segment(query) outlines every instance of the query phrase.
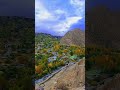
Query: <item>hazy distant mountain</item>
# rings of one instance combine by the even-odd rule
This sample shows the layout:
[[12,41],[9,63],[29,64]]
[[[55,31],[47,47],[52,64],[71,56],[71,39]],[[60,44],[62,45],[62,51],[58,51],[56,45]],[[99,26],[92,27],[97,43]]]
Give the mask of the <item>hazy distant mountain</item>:
[[35,33],[35,36],[41,35],[48,36],[52,36],[50,34],[42,33]]
[[81,29],[74,29],[76,30],[68,31],[60,41],[60,44],[70,45],[74,45],[85,46],[85,32],[80,30]]
[[41,36],[45,37],[49,37],[58,39],[58,40],[62,38],[62,36],[54,36],[50,34],[44,33],[35,33],[35,36],[43,35]]
[[12,23],[13,23],[18,26],[21,27],[19,26],[24,27],[26,26],[27,27],[32,27],[33,29],[34,25],[34,19],[30,18],[27,18],[15,16],[0,16],[0,26],[6,25],[7,26],[11,24]]

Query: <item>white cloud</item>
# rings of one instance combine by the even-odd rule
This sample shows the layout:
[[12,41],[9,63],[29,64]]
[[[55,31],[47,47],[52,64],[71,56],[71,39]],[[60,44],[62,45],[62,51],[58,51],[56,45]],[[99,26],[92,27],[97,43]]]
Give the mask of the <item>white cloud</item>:
[[65,14],[65,11],[60,9],[58,9],[54,11],[56,12],[54,13],[59,14]]
[[53,19],[55,17],[44,7],[43,3],[38,0],[35,0],[35,17],[37,21],[40,20],[40,21]]
[[85,1],[83,0],[70,0],[71,4],[73,4],[77,6],[84,6],[85,5]]
[[66,23],[69,25],[76,23],[81,19],[83,18],[81,17],[69,17],[68,19],[67,17]]
[[[74,12],[72,13],[70,12],[66,9],[62,8],[58,6],[59,7],[55,10],[49,9],[49,7],[45,5],[46,4],[42,1],[44,0],[35,0],[35,25],[37,28],[38,29],[39,29],[39,27],[42,28],[41,27],[56,33],[57,34],[62,35],[66,33],[70,28],[72,25],[76,23],[84,17],[83,14],[84,12],[85,0],[69,0],[68,3],[72,5],[71,8]],[[40,29],[40,30],[41,32],[42,30]],[[36,30],[38,31],[39,31],[39,30]]]
[[56,25],[55,26],[54,25],[52,29],[57,32],[62,33],[62,34],[67,32],[71,26],[72,25],[76,23],[81,19],[83,18],[81,17],[70,17],[66,18],[66,20],[62,21]]
[[74,7],[76,11],[75,11],[77,15],[81,15],[85,13],[85,0],[70,0],[70,4],[74,6],[72,7]]

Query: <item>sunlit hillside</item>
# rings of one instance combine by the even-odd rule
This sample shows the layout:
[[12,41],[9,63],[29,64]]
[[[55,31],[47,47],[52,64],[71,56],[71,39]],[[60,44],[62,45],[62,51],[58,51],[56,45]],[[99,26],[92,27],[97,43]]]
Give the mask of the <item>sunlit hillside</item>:
[[36,40],[35,43],[36,41],[35,47],[36,45],[35,53],[36,51],[35,55],[35,59],[36,79],[39,78],[44,77],[46,75],[51,73],[65,65],[71,62],[75,62],[79,61],[83,56],[84,58],[84,48],[79,47],[81,46],[72,45],[70,46],[66,45],[62,45],[60,44],[60,40],[55,37],[53,37],[50,35],[42,34],[38,34],[35,39]]

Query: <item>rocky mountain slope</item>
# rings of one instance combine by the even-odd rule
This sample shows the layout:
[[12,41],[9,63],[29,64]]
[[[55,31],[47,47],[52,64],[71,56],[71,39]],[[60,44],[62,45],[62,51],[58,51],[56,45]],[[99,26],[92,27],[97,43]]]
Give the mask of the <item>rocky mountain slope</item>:
[[36,85],[36,90],[38,90],[38,88],[41,90],[42,90],[42,87],[44,88],[44,90],[84,90],[85,86],[84,88],[85,82],[85,65],[84,67],[85,63],[85,60],[81,60],[80,62],[74,64],[63,70],[58,73],[48,81],[44,83],[44,84],[41,88],[41,86]]
[[[117,55],[116,57],[116,54],[120,55],[119,54],[118,50],[120,49],[120,45],[119,30],[120,24],[119,26],[120,20],[120,16],[119,18],[120,13],[116,11],[113,11],[108,8],[104,6],[99,6],[95,8],[94,8],[88,12],[87,11],[86,26],[87,24],[86,30],[85,37],[86,35],[85,41],[86,39],[86,48],[90,46],[91,45],[95,45],[97,47],[101,46],[101,47],[104,47],[110,51],[107,53],[106,54],[107,50],[102,50],[102,48],[101,49],[104,53],[103,52],[100,56],[99,54],[99,58],[93,59],[97,62],[98,60],[102,61],[102,60],[106,61],[105,60],[107,56],[111,57],[113,58],[108,58],[108,61],[106,62],[104,62],[106,68],[107,67],[109,62],[117,63],[116,64],[113,68],[115,69],[110,69],[110,74],[104,67],[104,72],[99,72],[103,70],[103,66],[99,67],[100,68],[95,70],[96,66],[93,64],[91,64],[92,68],[85,72],[88,73],[89,71],[89,74],[86,74],[86,87],[91,87],[85,90],[119,90],[120,87],[118,86],[120,85],[118,81],[120,80],[119,76],[114,78],[113,75],[115,76],[117,72],[120,72],[119,71],[119,63],[118,65],[119,59]],[[88,68],[90,64],[88,64],[88,62],[92,63],[93,58],[92,58],[93,56],[91,55],[90,58],[86,58],[86,68]],[[90,55],[91,53],[87,52],[86,53],[86,55]],[[90,52],[93,52],[97,54],[94,50]],[[102,55],[106,55],[106,57],[102,57]],[[97,66],[97,68],[99,64],[100,66],[100,62],[99,62]],[[96,86],[100,84],[99,88]],[[112,50],[109,50],[109,48],[112,48]],[[95,75],[93,76],[91,78],[91,75]],[[112,67],[110,66],[108,67],[110,68]],[[113,71],[118,71],[116,72]],[[87,51],[87,49],[85,50]],[[101,64],[103,65],[103,63]],[[95,77],[96,76],[98,77]],[[110,78],[111,77],[113,78]],[[110,80],[111,79],[113,80]]]
[[85,41],[86,39],[86,45],[93,44],[95,44],[97,46],[101,46],[111,48],[115,48],[119,49],[120,48],[119,46],[120,42],[118,41],[120,41],[119,34],[120,30],[119,32],[120,24],[119,26],[120,20],[120,13],[116,11],[113,11],[108,8],[104,6],[99,6],[93,9],[88,12],[87,11],[86,17],[87,15],[86,22],[86,30],[85,37],[86,35]]
[[60,44],[70,45],[74,45],[85,46],[85,32],[78,29],[74,29],[76,30],[69,31],[66,33],[64,37],[60,40]]
[[98,90],[120,90],[120,74],[116,74],[114,77],[108,78],[106,80],[105,79],[103,84],[98,86],[97,89]]

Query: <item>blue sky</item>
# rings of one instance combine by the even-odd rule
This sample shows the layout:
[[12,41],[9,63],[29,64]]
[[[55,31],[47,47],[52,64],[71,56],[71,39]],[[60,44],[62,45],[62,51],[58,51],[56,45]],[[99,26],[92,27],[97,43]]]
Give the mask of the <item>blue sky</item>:
[[33,0],[10,0],[12,1],[8,0],[0,0],[0,16],[19,16],[31,18],[34,18],[35,14],[34,16],[34,11],[35,1]]
[[67,31],[77,28],[79,28],[83,30],[85,29],[85,0],[35,0],[35,32],[39,32],[48,33],[54,35],[60,36],[64,35]]
[[88,9],[88,12],[91,8],[95,7],[94,8],[98,6],[102,6],[100,5],[105,6],[111,10],[115,11],[119,11],[120,10],[120,6],[119,3],[120,5],[120,0],[87,0],[86,9]]

